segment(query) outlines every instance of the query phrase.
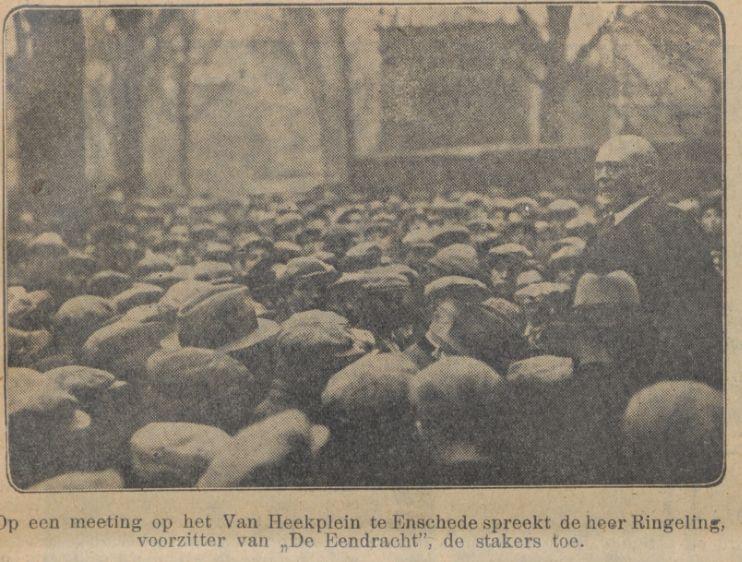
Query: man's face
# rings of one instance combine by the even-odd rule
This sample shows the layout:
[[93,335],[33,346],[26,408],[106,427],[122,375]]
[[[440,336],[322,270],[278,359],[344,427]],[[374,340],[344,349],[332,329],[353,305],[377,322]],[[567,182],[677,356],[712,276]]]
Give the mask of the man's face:
[[649,195],[648,191],[653,188],[653,181],[658,161],[656,151],[646,139],[631,135],[620,135],[610,139],[601,146],[596,157],[594,176],[599,198],[606,200],[607,210],[615,212],[622,209],[644,196]]
[[639,169],[636,163],[629,158],[622,160],[604,159],[600,158],[596,160],[594,174],[595,181],[599,196],[607,200],[607,207],[612,210],[618,210],[641,197],[642,185]]

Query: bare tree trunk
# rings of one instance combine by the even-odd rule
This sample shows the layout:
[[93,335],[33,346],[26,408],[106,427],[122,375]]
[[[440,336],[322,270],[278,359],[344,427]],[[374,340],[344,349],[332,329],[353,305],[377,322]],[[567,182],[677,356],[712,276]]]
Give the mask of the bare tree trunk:
[[133,195],[141,192],[144,187],[144,149],[143,145],[144,127],[144,91],[143,84],[145,68],[144,55],[144,14],[143,10],[127,9],[113,9],[112,14],[118,27],[118,56],[113,59],[112,97],[114,121],[114,130],[113,139],[115,150],[116,174],[122,182],[126,193]]
[[569,64],[566,58],[566,42],[569,32],[572,7],[561,5],[548,5],[547,10],[547,25],[549,37],[544,46],[544,59],[546,74],[542,83],[541,116],[541,142],[548,143],[555,143],[561,140],[562,127],[559,114],[565,91]]
[[344,147],[345,151],[343,160],[346,170],[345,176],[352,185],[355,179],[355,160],[357,152],[356,144],[355,123],[353,107],[352,62],[346,39],[347,34],[346,21],[348,7],[340,7],[332,10],[331,27],[333,33],[339,60],[339,76],[340,84],[339,101],[345,139]]
[[28,22],[34,50],[14,69],[17,73],[9,78],[13,82],[11,90],[17,136],[19,180],[23,200],[32,207],[34,213],[46,220],[56,217],[58,224],[49,225],[65,231],[72,231],[80,226],[87,203],[87,194],[84,184],[84,172],[85,160],[83,88],[85,56],[85,39],[80,10],[29,10],[22,13]]
[[175,110],[178,135],[178,152],[177,156],[179,177],[181,189],[186,195],[190,195],[192,188],[190,165],[190,157],[192,138],[192,119],[191,86],[192,64],[191,54],[193,45],[194,23],[188,14],[181,14],[178,22],[178,26],[181,42],[175,72],[175,81],[177,85],[176,106]]
[[[319,23],[317,15],[317,8],[301,7],[291,7],[283,10],[288,42],[292,45],[296,61],[314,105],[319,125],[319,138],[325,179],[344,182],[348,180],[349,165],[347,115],[351,116],[350,122],[352,127],[352,106],[346,104],[345,87],[330,82],[322,63],[324,57],[330,55],[320,41]],[[330,8],[330,26],[335,40],[341,37],[344,43],[345,30],[338,32],[344,21],[344,15],[332,14],[335,8]],[[350,76],[349,71],[344,75],[347,79],[346,86],[350,88]],[[342,67],[342,54],[337,50],[338,62]],[[333,48],[338,49],[339,43],[333,42]],[[345,60],[349,67],[349,59]],[[346,47],[345,54],[349,57]]]

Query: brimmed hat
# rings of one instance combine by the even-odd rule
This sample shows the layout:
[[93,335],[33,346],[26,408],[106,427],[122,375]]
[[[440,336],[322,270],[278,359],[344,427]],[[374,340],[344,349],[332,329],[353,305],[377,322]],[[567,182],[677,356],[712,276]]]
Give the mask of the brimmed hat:
[[550,191],[546,190],[542,190],[536,194],[536,199],[543,205],[547,205],[558,198],[556,194]]
[[226,433],[218,428],[206,425],[178,422],[161,422],[149,424],[138,430],[131,438],[132,468],[136,476],[144,486],[160,487],[179,486],[193,487],[215,457],[232,445],[232,438]]
[[215,388],[220,386],[249,385],[252,377],[247,368],[227,355],[211,349],[188,347],[170,350],[162,349],[151,355],[146,362],[148,383],[154,388],[162,390],[173,389],[178,392],[180,386],[186,393],[196,387],[200,388],[210,386]]
[[583,249],[586,247],[586,243],[584,239],[576,236],[570,236],[559,239],[553,242],[549,245],[551,251],[553,252],[557,251],[562,248],[568,246],[572,246]]
[[508,198],[498,196],[493,198],[491,202],[491,209],[494,211],[507,211],[512,210],[513,206],[513,200]]
[[136,306],[146,304],[150,304],[158,301],[164,293],[164,289],[156,285],[144,283],[135,283],[132,287],[114,296],[109,300],[119,313],[123,313]]
[[180,309],[178,315],[178,335],[181,345],[186,346],[217,349],[226,353],[237,352],[272,340],[280,330],[278,323],[258,317],[253,303],[246,288],[242,287],[227,286],[224,290],[198,295]]
[[637,285],[633,278],[624,271],[615,271],[606,275],[602,275],[589,272],[583,275],[577,283],[574,293],[573,305],[568,321],[573,328],[580,329],[590,329],[596,325],[607,326],[627,326],[645,321],[645,315],[640,308],[640,297]]
[[595,231],[597,222],[593,217],[584,215],[579,215],[565,223],[565,229],[568,234],[578,236],[584,238],[590,237]]
[[540,204],[536,199],[526,196],[521,196],[512,200],[512,209],[524,218],[528,218],[537,214],[540,210]]
[[503,244],[504,238],[503,232],[498,231],[493,231],[473,236],[472,241],[480,254],[486,254],[492,248]]
[[604,275],[588,272],[581,276],[576,286],[573,307],[615,306],[638,307],[640,303],[640,295],[635,281],[627,272],[618,270]]
[[121,320],[125,321],[140,322],[164,322],[174,324],[176,319],[177,310],[170,306],[161,302],[135,306],[121,316]]
[[251,232],[239,235],[234,242],[235,248],[240,252],[246,252],[254,248],[263,248],[270,251],[272,250],[274,245],[271,240],[257,233]]
[[511,301],[501,298],[495,297],[491,297],[482,302],[481,306],[492,311],[509,324],[512,331],[519,334],[523,333],[526,327],[526,317],[521,307]]
[[[211,463],[197,484],[197,488],[228,488],[253,484],[261,484],[260,478],[272,469],[283,469],[290,472],[284,476],[299,478],[294,484],[302,485],[307,474],[309,458],[318,453],[327,441],[329,434],[325,427],[311,424],[306,415],[297,410],[289,410],[267,418],[240,431],[229,444]],[[270,480],[266,484],[271,484]]]
[[488,196],[481,193],[472,192],[464,193],[460,199],[461,203],[469,207],[475,208],[486,208],[489,203]]

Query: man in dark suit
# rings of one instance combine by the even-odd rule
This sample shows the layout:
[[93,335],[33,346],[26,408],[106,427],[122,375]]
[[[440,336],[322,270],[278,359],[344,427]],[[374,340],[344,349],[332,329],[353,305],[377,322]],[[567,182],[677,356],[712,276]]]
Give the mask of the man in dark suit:
[[596,158],[595,179],[598,192],[608,200],[607,212],[598,227],[596,234],[588,243],[584,256],[583,270],[601,273],[622,269],[632,275],[638,285],[642,308],[653,321],[659,337],[654,367],[656,374],[665,378],[693,378],[720,388],[723,382],[722,279],[714,267],[701,227],[685,216],[680,210],[670,207],[661,197],[658,177],[659,159],[656,151],[646,139],[631,135],[621,135],[608,140],[600,149]]

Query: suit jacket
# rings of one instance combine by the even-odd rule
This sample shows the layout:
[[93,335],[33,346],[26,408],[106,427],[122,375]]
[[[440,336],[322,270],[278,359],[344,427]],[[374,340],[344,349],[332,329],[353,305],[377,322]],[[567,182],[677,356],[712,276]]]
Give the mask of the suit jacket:
[[722,386],[722,293],[723,281],[713,264],[713,260],[701,227],[679,211],[656,197],[651,197],[648,201],[629,214],[616,226],[611,220],[599,227],[595,236],[588,243],[584,256],[583,270],[604,273],[616,270],[624,270],[633,276],[637,283],[643,310],[652,317],[660,339],[655,366],[664,378],[695,378],[718,387]]

